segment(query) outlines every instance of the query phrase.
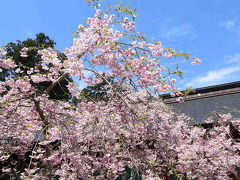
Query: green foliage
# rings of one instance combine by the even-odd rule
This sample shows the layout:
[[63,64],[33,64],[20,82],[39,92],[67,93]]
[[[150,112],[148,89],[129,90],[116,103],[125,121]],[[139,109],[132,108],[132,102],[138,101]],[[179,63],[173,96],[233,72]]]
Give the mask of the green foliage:
[[130,169],[127,165],[125,168],[124,174],[125,173],[124,175],[119,175],[117,179],[118,180],[131,180],[129,179],[138,180],[142,180],[141,175],[141,174],[134,169]]
[[238,172],[238,177],[240,180],[240,167],[237,168]]
[[[95,101],[93,102],[104,100],[102,101],[107,101],[108,99],[109,98],[105,96],[107,95],[110,88],[106,88],[106,87],[108,84],[104,79],[103,82],[95,85],[93,86],[88,86],[81,91],[81,94],[82,98],[83,98],[88,101]],[[109,78],[108,81],[112,84],[114,84],[114,82],[113,78]],[[103,75],[104,77],[104,74]]]
[[184,95],[185,97],[190,93],[195,92],[194,88],[193,90],[192,87],[190,87],[188,88],[184,91]]
[[[23,41],[17,40],[16,44],[12,42],[8,43],[5,47],[7,52],[7,57],[12,59],[20,69],[21,69],[22,73],[16,73],[20,76],[24,76],[27,75],[27,71],[28,71],[36,66],[40,66],[41,60],[41,56],[36,52],[44,48],[53,48],[56,43],[43,33],[38,33],[40,34],[37,34],[35,39],[28,38],[27,40]],[[66,79],[58,83],[49,93],[50,100],[51,99],[66,100],[70,100],[71,96],[67,88],[68,81],[72,82],[72,79],[70,77],[66,77]],[[39,90],[41,92],[43,92],[46,88],[50,86],[52,82],[48,82],[36,83],[31,82],[33,86]],[[0,81],[5,81],[5,78],[13,74],[4,68],[3,71],[0,75]],[[29,49],[28,53],[28,57],[22,57],[20,56],[20,52],[23,47],[28,47]],[[63,60],[63,59],[67,59],[66,58],[64,54],[60,53],[59,58]],[[40,68],[39,67],[40,73],[46,73],[47,71]]]

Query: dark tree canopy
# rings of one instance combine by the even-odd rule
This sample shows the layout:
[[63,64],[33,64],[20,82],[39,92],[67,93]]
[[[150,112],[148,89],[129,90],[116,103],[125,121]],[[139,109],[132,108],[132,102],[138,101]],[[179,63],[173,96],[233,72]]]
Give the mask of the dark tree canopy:
[[[41,60],[41,56],[38,55],[37,51],[42,49],[45,48],[54,48],[54,47],[56,43],[43,33],[40,33],[36,35],[35,39],[28,38],[27,40],[23,41],[17,40],[17,42],[15,43],[11,42],[6,45],[7,57],[11,57],[23,72],[22,71],[22,76],[27,75],[27,71],[31,69],[29,68],[34,68],[35,66],[40,64]],[[72,97],[68,90],[66,86],[68,85],[68,81],[72,82],[72,79],[70,77],[66,77],[66,79],[60,82],[49,92],[49,98],[52,99],[64,100],[68,100]],[[37,84],[32,82],[32,83],[39,91],[43,92],[52,82],[47,82],[37,83]],[[23,47],[26,47],[31,48],[31,51],[28,51],[28,57],[20,57],[21,53],[20,52]],[[5,78],[12,74],[3,68],[3,72],[1,72],[0,77],[0,81],[5,81]],[[62,53],[60,53],[61,58],[59,59],[66,59],[65,55]],[[46,71],[40,68],[41,73]]]
[[105,88],[105,87],[107,84],[108,83],[104,81],[101,83],[97,84],[93,86],[88,86],[81,91],[81,96],[87,100],[90,101],[94,101],[105,100],[106,102],[107,98],[106,96],[109,89],[110,88]]
[[[109,77],[106,82],[106,80],[104,80],[100,83],[93,86],[88,86],[81,91],[81,97],[86,100],[89,101],[95,101],[93,102],[100,101],[108,101],[109,99],[108,95],[110,88],[108,82],[113,86],[115,87],[116,86],[116,82],[115,82],[113,77]],[[124,90],[122,88],[118,89],[120,90],[119,92]],[[102,75],[105,77],[105,76],[104,72]],[[73,101],[75,103],[76,103],[74,98]]]

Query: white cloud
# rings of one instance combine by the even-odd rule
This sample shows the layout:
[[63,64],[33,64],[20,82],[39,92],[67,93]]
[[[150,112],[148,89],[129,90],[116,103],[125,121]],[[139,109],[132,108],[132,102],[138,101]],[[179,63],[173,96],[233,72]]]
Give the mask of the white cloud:
[[230,30],[236,27],[237,24],[237,20],[235,19],[232,19],[228,20],[222,21],[218,24],[221,26],[229,30]]
[[240,70],[240,65],[238,64],[237,66],[233,66],[224,68],[217,70],[207,72],[207,75],[194,79],[188,83],[187,82],[186,87],[192,86],[195,87],[207,86],[216,84],[229,78],[229,75],[233,76],[233,73],[235,73]]
[[233,55],[228,55],[224,57],[225,63],[225,64],[229,64],[233,63],[240,62],[240,53],[236,53]]
[[169,40],[173,40],[181,38],[185,38],[186,37],[192,39],[193,39],[194,35],[193,37],[193,28],[191,24],[181,24],[183,25],[172,27],[174,28],[169,28],[169,29],[162,32],[160,36],[160,37],[165,38]]
[[34,36],[30,27],[26,27],[24,28],[24,32],[28,37],[29,38],[34,38]]

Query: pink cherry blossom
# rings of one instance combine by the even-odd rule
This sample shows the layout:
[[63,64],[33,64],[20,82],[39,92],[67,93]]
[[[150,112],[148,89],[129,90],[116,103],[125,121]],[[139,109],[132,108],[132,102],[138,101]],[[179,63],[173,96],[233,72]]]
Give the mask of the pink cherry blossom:
[[[126,167],[141,175],[142,179],[170,179],[173,175],[181,179],[228,179],[237,174],[237,167],[240,167],[239,142],[232,133],[233,129],[239,132],[240,121],[229,114],[219,114],[216,123],[210,120],[206,121],[214,123],[212,128],[207,130],[200,126],[193,126],[190,118],[183,114],[176,113],[159,98],[160,93],[170,92],[170,96],[176,96],[177,102],[184,103],[184,98],[180,88],[175,87],[174,72],[170,73],[163,67],[162,61],[173,56],[169,49],[165,49],[160,41],[152,42],[145,41],[144,38],[138,38],[136,32],[132,31],[135,27],[135,23],[129,21],[131,14],[124,19],[124,23],[115,15],[119,9],[113,8],[108,11],[96,10],[96,15],[89,17],[85,25],[80,25],[73,40],[73,45],[64,50],[65,58],[61,58],[58,51],[52,48],[39,50],[38,54],[42,60],[38,67],[31,68],[25,76],[20,75],[21,70],[10,57],[6,57],[6,51],[0,47],[0,68],[13,72],[4,82],[0,82],[0,137],[1,141],[0,152],[0,160],[6,166],[1,169],[4,174],[17,179],[52,179],[57,176],[61,179],[92,179],[94,174],[98,173],[95,179],[117,179],[119,175],[126,175]],[[83,95],[75,83],[69,82],[67,87],[72,96],[71,101],[59,101],[48,98],[49,89],[65,79],[66,75],[75,77],[84,81],[89,85],[95,85],[101,83],[107,83],[102,88],[103,96],[92,99]],[[38,91],[35,83],[47,83],[52,84],[43,91]],[[21,56],[26,57],[28,51],[32,48],[22,48]],[[114,26],[123,25],[124,32],[116,31]],[[193,63],[198,65],[201,61],[195,57]],[[12,157],[18,157],[18,164]],[[129,37],[136,37],[132,42]],[[121,9],[123,13],[127,9]],[[135,173],[131,173],[132,179]],[[91,76],[87,73],[91,71]],[[73,100],[77,101],[74,105]]]

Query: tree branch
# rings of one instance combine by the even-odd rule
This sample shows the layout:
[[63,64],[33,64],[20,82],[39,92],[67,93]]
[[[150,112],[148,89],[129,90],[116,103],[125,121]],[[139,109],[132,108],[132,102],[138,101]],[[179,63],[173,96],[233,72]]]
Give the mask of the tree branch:
[[47,94],[49,94],[49,93],[58,83],[59,82],[63,80],[64,79],[66,79],[64,78],[68,76],[68,73],[65,73],[61,76],[47,88],[44,92]]

